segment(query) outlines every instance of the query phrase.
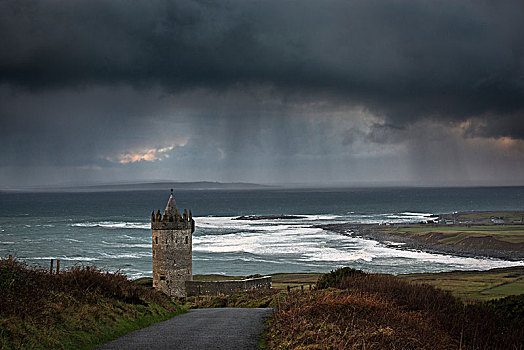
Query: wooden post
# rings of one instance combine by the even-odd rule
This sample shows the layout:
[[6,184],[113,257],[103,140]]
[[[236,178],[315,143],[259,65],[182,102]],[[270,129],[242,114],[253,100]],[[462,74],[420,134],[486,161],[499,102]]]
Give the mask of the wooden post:
[[304,291],[304,287],[305,286],[301,285],[301,293],[305,292]]
[[11,263],[12,261],[12,256],[10,253],[8,256],[8,262]]
[[57,275],[59,274],[60,266],[60,261],[61,260],[57,259],[56,269],[56,273]]
[[53,272],[53,259],[51,259],[49,273],[52,274]]
[[288,284],[287,289],[288,294],[290,291],[290,287]]
[[310,283],[309,285],[309,289],[311,292],[312,287]]

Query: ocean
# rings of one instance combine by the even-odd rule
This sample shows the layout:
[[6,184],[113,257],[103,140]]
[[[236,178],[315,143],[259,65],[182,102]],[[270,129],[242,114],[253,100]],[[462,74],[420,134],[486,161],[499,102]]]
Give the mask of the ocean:
[[[193,244],[193,274],[214,273],[232,275],[244,275],[286,272],[327,272],[340,266],[348,266],[370,272],[393,273],[433,272],[455,270],[485,269],[524,264],[523,260],[518,262],[484,258],[469,258],[402,249],[402,245],[390,246],[371,240],[347,236],[311,227],[316,224],[348,222],[417,222],[433,214],[460,211],[524,210],[524,187],[483,187],[479,188],[382,188],[326,189],[208,190],[180,190],[174,192],[178,207],[191,209],[196,223]],[[94,265],[107,271],[120,271],[132,279],[152,275],[152,261],[150,219],[151,211],[164,208],[169,196],[169,188],[164,191],[88,192],[80,193],[0,192],[0,256],[11,254],[31,265],[47,267],[50,259],[60,259],[63,267],[78,265]],[[271,214],[290,214],[306,216],[302,219],[249,221],[232,219],[242,215],[267,215]]]

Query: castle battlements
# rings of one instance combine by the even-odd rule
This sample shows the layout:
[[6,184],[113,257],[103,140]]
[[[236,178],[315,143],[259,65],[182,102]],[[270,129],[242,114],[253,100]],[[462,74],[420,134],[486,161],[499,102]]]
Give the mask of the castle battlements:
[[195,226],[191,211],[190,209],[189,214],[185,208],[182,216],[181,217],[176,209],[174,214],[170,214],[165,212],[162,215],[158,209],[156,213],[153,211],[151,215],[151,228],[155,230],[161,229],[168,230],[187,229],[191,229],[192,234],[194,232]]

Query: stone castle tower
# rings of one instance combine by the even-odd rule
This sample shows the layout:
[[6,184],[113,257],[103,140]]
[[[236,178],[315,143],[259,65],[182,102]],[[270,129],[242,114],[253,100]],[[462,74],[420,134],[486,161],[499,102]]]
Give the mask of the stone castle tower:
[[171,190],[171,194],[163,214],[158,210],[151,215],[153,265],[153,287],[172,297],[186,297],[186,289],[185,282],[192,279],[192,234],[195,229],[195,225],[191,211],[184,210],[183,215],[180,217],[173,195],[173,190]]

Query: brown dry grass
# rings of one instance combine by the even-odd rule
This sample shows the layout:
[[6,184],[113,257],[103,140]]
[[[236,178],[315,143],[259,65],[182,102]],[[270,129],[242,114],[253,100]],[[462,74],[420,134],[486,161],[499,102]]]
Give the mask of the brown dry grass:
[[450,294],[427,285],[415,285],[391,275],[368,275],[348,271],[348,275],[342,279],[335,271],[331,277],[324,277],[334,282],[323,289],[308,293],[292,292],[277,303],[276,310],[266,338],[267,348],[274,349],[521,349],[524,343],[524,325],[496,312],[486,304],[464,305]]
[[127,279],[125,275],[101,271],[95,267],[75,267],[56,275],[40,269],[29,268],[26,264],[1,258],[0,263],[0,348],[88,348],[104,342],[124,333],[163,319],[181,310],[166,297],[155,291],[133,283]]

